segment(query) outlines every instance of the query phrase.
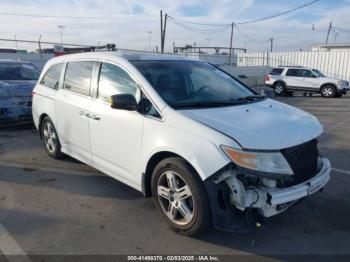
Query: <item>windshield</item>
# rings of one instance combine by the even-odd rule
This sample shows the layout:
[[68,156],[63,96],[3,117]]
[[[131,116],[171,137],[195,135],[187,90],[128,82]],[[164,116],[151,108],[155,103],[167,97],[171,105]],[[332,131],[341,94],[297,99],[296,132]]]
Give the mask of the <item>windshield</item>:
[[191,61],[145,61],[140,60],[131,62],[144,76],[166,102],[172,107],[176,109],[192,107],[206,107],[227,106],[250,101],[261,96],[258,96],[233,78],[228,74],[220,70],[215,67],[203,62]]
[[317,78],[318,77],[325,77],[325,75],[318,70],[314,69],[313,70],[313,71]]
[[28,63],[0,63],[0,80],[37,80],[39,77],[39,72],[32,64]]

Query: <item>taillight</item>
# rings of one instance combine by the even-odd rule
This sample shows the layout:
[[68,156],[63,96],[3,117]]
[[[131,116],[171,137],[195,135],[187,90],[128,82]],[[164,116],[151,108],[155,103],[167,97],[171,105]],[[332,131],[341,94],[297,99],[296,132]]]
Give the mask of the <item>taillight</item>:
[[265,75],[265,81],[270,81],[270,76],[269,75]]
[[35,94],[35,91],[32,91],[32,96],[36,95]]

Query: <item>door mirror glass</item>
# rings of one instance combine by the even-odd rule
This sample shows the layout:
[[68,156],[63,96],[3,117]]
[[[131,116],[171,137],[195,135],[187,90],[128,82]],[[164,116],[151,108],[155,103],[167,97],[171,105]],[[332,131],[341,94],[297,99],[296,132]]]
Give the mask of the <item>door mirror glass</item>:
[[134,96],[129,94],[119,94],[117,95],[112,95],[111,98],[111,108],[115,109],[119,109],[124,110],[134,111],[138,110],[138,105],[136,100]]

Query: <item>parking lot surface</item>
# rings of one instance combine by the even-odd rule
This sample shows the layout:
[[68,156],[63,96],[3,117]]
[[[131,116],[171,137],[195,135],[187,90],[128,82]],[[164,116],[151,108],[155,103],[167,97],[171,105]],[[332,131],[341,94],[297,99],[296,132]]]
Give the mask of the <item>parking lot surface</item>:
[[217,231],[213,229],[198,237],[191,238],[178,235],[172,232],[156,212],[152,200],[144,198],[141,193],[73,159],[57,160],[50,159],[46,154],[36,130],[31,127],[5,129],[0,131],[0,236],[0,253],[9,254],[23,253],[28,254],[102,254],[106,255],[117,254],[254,254],[267,257],[276,255],[341,254],[350,254],[350,189],[350,96],[339,99],[326,99],[316,96],[310,97],[295,96],[277,99],[300,108],[314,114],[324,126],[325,130],[319,141],[319,148],[322,155],[330,159],[334,168],[331,180],[322,193],[317,193],[289,210],[266,221],[261,229],[248,234],[236,234]]

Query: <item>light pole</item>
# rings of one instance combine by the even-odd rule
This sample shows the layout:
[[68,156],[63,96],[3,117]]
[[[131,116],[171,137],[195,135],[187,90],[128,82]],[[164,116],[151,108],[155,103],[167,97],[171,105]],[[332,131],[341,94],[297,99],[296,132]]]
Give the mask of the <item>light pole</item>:
[[58,29],[60,30],[61,44],[62,46],[63,44],[63,29],[67,28],[63,25],[58,25]]
[[148,35],[148,50],[151,51],[151,37],[152,31],[148,30],[150,31],[147,31]]

